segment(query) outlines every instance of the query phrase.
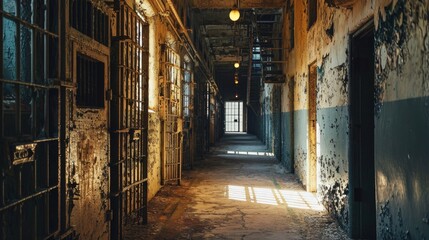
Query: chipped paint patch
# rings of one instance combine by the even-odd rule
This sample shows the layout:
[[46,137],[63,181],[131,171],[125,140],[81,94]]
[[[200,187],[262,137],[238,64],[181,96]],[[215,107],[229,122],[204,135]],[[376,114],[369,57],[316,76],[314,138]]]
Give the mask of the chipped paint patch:
[[68,185],[69,189],[71,209],[71,223],[82,238],[87,239],[108,239],[109,233],[109,223],[106,219],[106,212],[108,211],[110,198],[109,194],[109,169],[108,165],[109,161],[109,139],[107,127],[107,118],[106,111],[77,109],[73,124],[73,128],[70,133],[70,142],[68,155],[70,160],[69,181]]

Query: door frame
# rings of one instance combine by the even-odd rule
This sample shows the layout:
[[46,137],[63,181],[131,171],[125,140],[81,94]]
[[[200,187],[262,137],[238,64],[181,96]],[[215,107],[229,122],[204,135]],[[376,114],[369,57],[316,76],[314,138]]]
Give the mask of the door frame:
[[[307,151],[308,156],[307,159],[307,177],[306,190],[309,192],[317,192],[317,65],[316,60],[308,65],[308,118],[308,137],[307,142],[308,146]],[[315,76],[314,80],[310,79],[310,75],[314,66]],[[310,97],[310,94],[314,94],[314,99]],[[314,114],[314,120],[312,120],[310,116]],[[309,87],[311,83],[314,86]],[[313,108],[309,107],[314,104]],[[313,110],[315,112],[310,112]]]
[[[225,133],[238,133],[243,132],[245,131],[244,124],[244,114],[245,116],[244,109],[244,102],[242,101],[225,101],[225,105],[224,109],[225,113],[224,115],[225,129]],[[226,109],[227,109],[227,103],[233,103],[233,107],[229,109],[237,109],[238,112],[237,115],[231,114],[228,115],[231,116],[237,117],[237,123],[235,127],[233,128],[237,127],[237,131],[231,130],[232,131],[227,131],[227,122],[229,122],[231,121],[227,121],[226,116],[227,118],[228,113]]]
[[[376,216],[375,183],[374,128],[374,114],[369,114],[375,110],[366,107],[366,110],[362,110],[362,98],[366,95],[374,95],[374,88],[368,92],[361,91],[363,90],[360,76],[354,73],[360,72],[358,59],[355,53],[361,53],[362,51],[358,49],[360,40],[372,36],[373,49],[369,50],[370,54],[374,54],[374,36],[375,28],[373,19],[371,19],[362,25],[355,31],[350,34],[349,49],[350,54],[349,63],[350,70],[349,75],[350,82],[349,91],[350,109],[349,107],[350,118],[349,165],[349,224],[349,233],[350,237],[355,238],[372,239],[376,237]],[[367,162],[363,160],[362,154],[368,151],[362,149],[362,129],[367,129],[366,133],[372,135],[372,166],[369,166]],[[362,125],[362,116],[371,115],[373,120],[370,122],[373,126],[364,128],[367,125]],[[372,85],[374,85],[375,75],[375,62],[374,55],[372,55],[373,74]],[[366,194],[370,192],[374,192],[371,194]]]

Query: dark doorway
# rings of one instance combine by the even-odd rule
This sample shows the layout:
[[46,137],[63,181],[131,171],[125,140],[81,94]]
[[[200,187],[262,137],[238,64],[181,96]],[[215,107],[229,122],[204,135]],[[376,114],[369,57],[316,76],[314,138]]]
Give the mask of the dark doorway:
[[349,176],[350,186],[350,234],[352,238],[369,239],[376,239],[375,192],[374,153],[374,32],[373,23],[372,21],[352,35],[351,46],[351,79],[350,98],[351,102],[350,111],[351,131]]

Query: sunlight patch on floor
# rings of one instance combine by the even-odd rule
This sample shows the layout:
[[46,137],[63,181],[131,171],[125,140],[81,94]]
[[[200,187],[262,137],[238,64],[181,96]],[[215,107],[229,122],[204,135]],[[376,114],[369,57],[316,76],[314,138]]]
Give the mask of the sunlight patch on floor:
[[229,199],[233,200],[242,201],[247,201],[246,198],[246,190],[244,186],[235,186],[231,185],[229,186],[228,187],[228,195]]
[[324,207],[318,201],[314,194],[300,190],[301,191],[294,190],[290,190],[271,188],[255,187],[249,186],[227,185],[226,188],[225,195],[228,199],[238,201],[243,201],[251,203],[273,205],[275,206],[282,205],[292,208],[304,209],[318,211],[324,211]]

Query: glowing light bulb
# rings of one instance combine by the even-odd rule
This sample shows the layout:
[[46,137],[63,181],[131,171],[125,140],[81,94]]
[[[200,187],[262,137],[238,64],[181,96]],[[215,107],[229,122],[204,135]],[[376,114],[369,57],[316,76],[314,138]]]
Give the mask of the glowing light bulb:
[[236,21],[240,18],[240,13],[237,8],[234,7],[230,12],[229,15],[230,19],[235,22]]
[[240,65],[237,61],[235,64],[234,62],[234,67],[237,68],[239,68]]

